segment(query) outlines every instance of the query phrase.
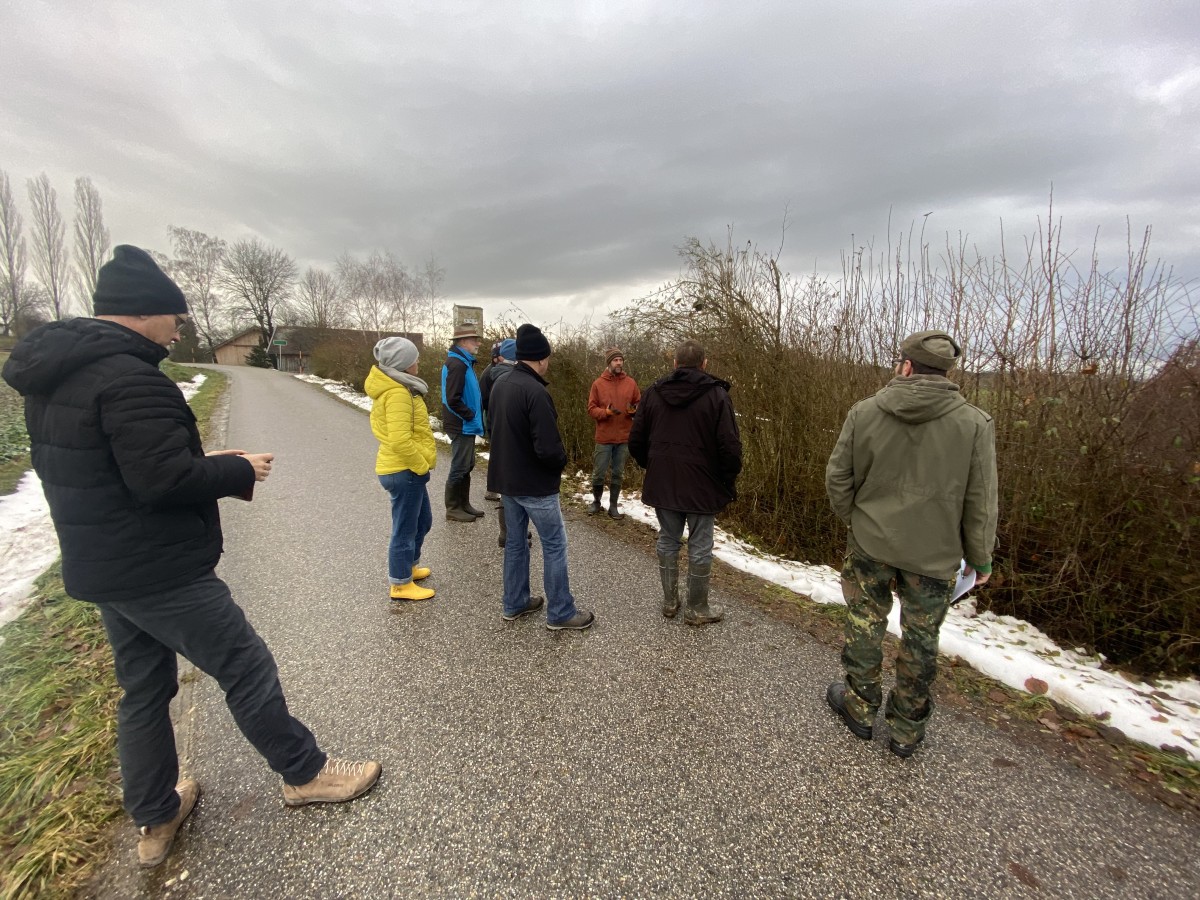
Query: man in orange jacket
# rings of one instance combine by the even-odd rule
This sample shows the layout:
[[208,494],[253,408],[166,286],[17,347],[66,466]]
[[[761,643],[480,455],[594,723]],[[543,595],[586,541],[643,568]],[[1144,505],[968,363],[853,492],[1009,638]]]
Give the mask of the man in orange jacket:
[[591,385],[588,404],[589,415],[596,420],[595,433],[594,467],[592,477],[593,501],[588,510],[588,514],[598,514],[602,508],[601,500],[606,476],[610,478],[610,501],[608,513],[614,519],[624,518],[618,508],[618,499],[628,456],[628,441],[634,414],[642,396],[635,380],[624,372],[624,359],[621,350],[613,348],[606,351],[606,369]]

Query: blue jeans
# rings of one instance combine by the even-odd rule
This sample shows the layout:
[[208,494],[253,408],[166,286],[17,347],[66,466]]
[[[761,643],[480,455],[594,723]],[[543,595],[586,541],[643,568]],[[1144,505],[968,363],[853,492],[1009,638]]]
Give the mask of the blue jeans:
[[714,539],[715,516],[711,514],[688,513],[660,508],[655,509],[660,526],[660,531],[656,546],[657,552],[667,554],[678,554],[681,548],[681,541],[685,524],[688,530],[688,549],[689,563],[693,565],[711,562]]
[[118,707],[118,747],[125,807],[138,827],[170,822],[180,807],[175,788],[179,772],[175,737],[170,715],[170,702],[177,692],[177,652],[219,683],[238,728],[288,785],[302,785],[313,779],[327,761],[308,728],[289,713],[272,654],[233,599],[226,584],[212,572],[183,587],[145,595],[136,600],[97,603],[113,652],[116,677],[124,692]]
[[475,463],[476,435],[459,434],[451,437],[451,457],[447,480],[447,484],[455,484],[469,477]]
[[566,531],[558,494],[544,496],[503,496],[502,500],[507,526],[507,537],[504,553],[503,584],[503,608],[506,615],[518,614],[530,604],[529,553],[526,537],[528,525],[531,521],[538,534],[543,553],[543,574],[547,605],[547,623],[559,624],[573,617],[577,611],[569,586]]
[[405,584],[412,581],[412,568],[419,561],[424,540],[432,525],[432,514],[427,488],[429,473],[418,475],[408,469],[400,472],[379,476],[379,481],[391,498],[392,527],[388,557],[389,579],[392,584]]

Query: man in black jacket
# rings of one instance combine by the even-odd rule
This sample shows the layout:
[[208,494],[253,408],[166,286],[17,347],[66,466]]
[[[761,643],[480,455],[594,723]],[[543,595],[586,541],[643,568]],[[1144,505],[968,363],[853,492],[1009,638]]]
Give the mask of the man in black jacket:
[[661,527],[657,547],[664,598],[661,612],[670,619],[679,611],[678,560],[685,523],[688,530],[689,565],[684,620],[693,626],[719,622],[724,616],[720,606],[708,602],[715,515],[736,497],[735,482],[741,470],[741,442],[727,383],[706,373],[708,359],[700,344],[690,339],[680,344],[675,352],[674,371],[651,386],[642,397],[629,438],[630,453],[646,473],[643,486],[643,502],[654,507]]
[[510,621],[541,609],[544,599],[531,597],[529,582],[529,548],[525,536],[531,519],[542,544],[544,585],[548,602],[546,627],[552,630],[583,630],[594,622],[594,614],[577,608],[569,586],[566,531],[559,498],[561,473],[568,461],[558,428],[556,409],[545,382],[552,349],[542,332],[531,324],[522,324],[516,333],[516,367],[493,385],[489,402],[491,429],[491,459],[488,469],[488,489],[500,493],[507,526],[503,574],[503,618]]
[[204,454],[194,415],[179,389],[158,367],[186,321],[185,295],[144,250],[122,244],[98,273],[93,317],[54,322],[30,332],[14,349],[2,372],[5,380],[23,395],[33,464],[42,483],[59,539],[65,588],[72,597],[97,604],[113,650],[117,680],[124,691],[118,711],[118,738],[125,807],[139,829],[138,860],[146,868],[161,863],[200,793],[193,778],[177,782],[179,769],[169,704],[178,689],[176,653],[218,680],[238,727],[284,781],[284,803],[290,806],[350,800],[368,791],[380,775],[379,763],[336,760],[322,752],[308,728],[289,714],[272,655],[214,571],[223,547],[217,499],[240,496],[249,500],[255,483],[269,477],[273,454],[227,450]]

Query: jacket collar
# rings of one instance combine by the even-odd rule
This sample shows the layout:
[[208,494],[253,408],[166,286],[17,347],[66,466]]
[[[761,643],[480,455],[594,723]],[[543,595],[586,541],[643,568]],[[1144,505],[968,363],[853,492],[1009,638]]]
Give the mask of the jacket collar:
[[534,378],[544,386],[548,386],[549,383],[535,371],[522,361],[518,361],[516,365],[516,372],[523,372]]

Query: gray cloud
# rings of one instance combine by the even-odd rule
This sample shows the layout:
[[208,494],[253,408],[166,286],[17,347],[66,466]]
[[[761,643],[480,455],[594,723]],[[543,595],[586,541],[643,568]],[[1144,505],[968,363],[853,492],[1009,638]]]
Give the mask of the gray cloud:
[[1123,257],[1126,215],[1136,231],[1153,224],[1157,249],[1185,279],[1200,275],[1200,178],[1194,161],[1200,137],[1200,12],[1191,4],[924,2],[886,10],[879,4],[851,1],[816,10],[783,1],[754,4],[626,2],[588,8],[539,3],[403,4],[403,9],[346,9],[328,2],[208,5],[202,10],[126,2],[80,13],[56,4],[16,3],[0,9],[6,48],[0,66],[0,164],[16,182],[46,169],[65,203],[73,176],[88,173],[102,191],[113,238],[163,247],[170,223],[234,238],[258,234],[308,263],[329,264],[342,252],[385,248],[413,265],[435,253],[447,270],[447,291],[456,298],[504,298],[546,314],[581,315],[677,271],[674,248],[688,235],[720,241],[731,224],[739,238],[774,246],[788,211],[787,261],[794,271],[837,270],[840,250],[896,230],[925,222],[928,236],[963,233],[994,246],[1002,219],[1010,236],[1032,233],[1052,188],[1070,237],[1089,247],[1097,228],[1113,266]]

